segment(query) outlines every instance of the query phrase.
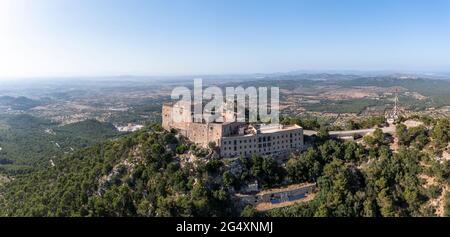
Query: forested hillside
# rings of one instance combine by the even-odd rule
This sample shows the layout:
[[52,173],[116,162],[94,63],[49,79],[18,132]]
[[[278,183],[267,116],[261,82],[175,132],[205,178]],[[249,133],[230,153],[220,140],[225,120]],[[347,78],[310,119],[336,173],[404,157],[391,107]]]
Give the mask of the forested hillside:
[[448,119],[440,119],[420,118],[425,124],[417,127],[409,128],[402,124],[397,125],[395,139],[377,129],[372,135],[364,137],[363,142],[359,144],[353,142],[341,143],[329,140],[290,160],[287,164],[287,170],[291,179],[299,181],[318,181],[319,193],[313,201],[285,208],[273,210],[259,215],[278,216],[284,217],[293,216],[364,216],[368,217],[381,216],[385,217],[404,216],[450,216],[450,194],[449,190],[450,176],[450,163],[448,147],[450,140],[450,123]]
[[223,186],[221,182],[221,175],[223,171],[223,164],[213,162],[205,163],[201,161],[193,163],[187,163],[182,168],[178,159],[174,159],[174,150],[178,142],[172,134],[162,132],[160,127],[156,126],[147,130],[143,130],[128,137],[94,146],[66,157],[49,170],[37,172],[19,177],[6,185],[2,191],[3,198],[1,202],[0,215],[29,216],[219,216],[232,215],[233,211],[229,193]]
[[[256,156],[229,160],[218,159],[210,149],[199,149],[175,134],[163,131],[159,125],[154,125],[122,138],[105,142],[65,156],[48,169],[17,176],[0,186],[0,216],[240,216],[437,216],[450,216],[450,198],[448,185],[450,178],[450,160],[447,145],[450,141],[450,122],[445,119],[423,119],[424,125],[408,128],[401,124],[397,125],[398,136],[394,138],[378,129],[359,142],[335,140],[328,137],[326,130],[318,134],[311,148],[301,154],[292,155],[286,164],[278,164],[273,158]],[[317,182],[318,191],[312,201],[265,212],[258,212],[251,206],[242,207],[236,200],[234,194],[256,180],[263,189],[289,184]]]
[[0,106],[4,106],[10,108],[14,110],[27,110],[40,105],[41,103],[40,101],[34,100],[23,96],[19,97],[4,96],[0,96]]
[[17,115],[13,116],[0,116],[0,172],[11,175],[29,172],[36,169],[49,167],[51,165],[50,160],[55,161],[65,154],[70,153],[78,149],[102,142],[110,138],[117,137],[119,134],[113,125],[106,123],[102,123],[95,120],[88,120],[81,122],[63,126],[59,126],[47,120],[34,117],[30,115]]

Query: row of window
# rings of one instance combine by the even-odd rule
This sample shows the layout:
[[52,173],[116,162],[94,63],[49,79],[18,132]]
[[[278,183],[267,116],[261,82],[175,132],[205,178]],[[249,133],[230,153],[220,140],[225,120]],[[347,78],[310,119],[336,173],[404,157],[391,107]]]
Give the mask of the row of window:
[[[284,140],[279,140],[275,142],[276,141],[271,142],[259,143],[258,146],[259,148],[264,147],[271,147],[272,145],[288,143],[292,143],[295,142],[300,141],[300,138],[292,138],[294,139],[290,139],[289,142],[288,142]],[[223,149],[232,149],[232,146],[224,146],[231,143],[231,141],[225,141],[222,143],[226,145],[223,146]],[[235,151],[237,146],[237,145],[235,142],[234,147]],[[250,148],[252,148],[252,146],[250,143],[248,146]],[[247,148],[247,145],[244,145],[244,149],[246,149]],[[238,146],[240,147],[241,150],[242,148],[242,146]]]
[[[265,149],[259,149],[259,151],[255,151],[251,150],[247,151],[233,152],[224,152],[223,151],[222,156],[227,157],[244,156],[256,154],[261,154],[266,155],[280,153],[280,151],[273,151]],[[288,148],[286,145],[286,149]]]
[[[292,142],[288,145],[275,146],[275,149],[282,149],[296,147],[296,144],[292,144]],[[261,151],[261,148],[263,148],[265,152],[266,149],[264,148],[271,148],[272,146],[272,144],[270,143],[266,144],[258,144],[257,148],[258,147]],[[238,146],[230,147],[232,146],[225,146],[221,148],[223,149],[221,150],[226,151],[230,151],[232,150],[237,151]],[[255,148],[257,147],[252,147],[252,145],[247,145],[249,146],[243,145],[245,146],[239,146],[239,150],[245,149],[243,150]]]
[[[272,140],[272,138],[278,140],[286,138],[291,138],[292,140],[293,136],[297,141],[297,137],[300,136],[300,133],[290,133],[289,135],[287,134],[280,135],[274,136],[270,136],[258,137],[258,142],[268,142]],[[223,144],[226,145],[236,144],[249,143],[256,143],[256,139],[241,139],[243,140],[224,141]]]

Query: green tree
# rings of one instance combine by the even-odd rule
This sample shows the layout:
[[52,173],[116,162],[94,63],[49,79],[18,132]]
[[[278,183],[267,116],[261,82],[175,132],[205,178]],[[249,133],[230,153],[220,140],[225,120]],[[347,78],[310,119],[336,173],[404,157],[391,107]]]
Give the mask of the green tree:
[[257,211],[256,210],[253,206],[249,205],[247,205],[242,211],[240,216],[243,217],[255,217],[257,215]]
[[286,165],[286,168],[288,176],[294,183],[301,182],[314,182],[321,175],[322,167],[323,167],[319,162],[317,153],[314,149],[310,148],[305,152],[297,157],[293,157],[289,159]]

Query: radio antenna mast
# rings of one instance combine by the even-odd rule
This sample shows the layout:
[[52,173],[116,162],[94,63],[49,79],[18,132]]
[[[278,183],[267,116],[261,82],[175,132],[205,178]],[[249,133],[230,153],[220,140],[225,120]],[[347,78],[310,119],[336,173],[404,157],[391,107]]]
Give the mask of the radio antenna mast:
[[392,111],[387,113],[386,116],[387,121],[389,124],[393,124],[398,119],[399,115],[398,112],[399,114],[398,104],[399,106],[398,92],[398,88],[396,88],[395,91],[394,103],[394,107]]

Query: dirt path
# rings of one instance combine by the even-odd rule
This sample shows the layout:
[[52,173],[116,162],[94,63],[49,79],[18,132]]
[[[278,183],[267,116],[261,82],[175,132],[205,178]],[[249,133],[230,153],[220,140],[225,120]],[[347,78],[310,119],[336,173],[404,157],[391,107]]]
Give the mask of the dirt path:
[[397,136],[394,136],[394,140],[393,143],[390,144],[390,149],[395,153],[398,151],[399,147],[398,143],[398,139]]
[[6,183],[10,181],[11,180],[7,177],[2,175],[0,175],[0,186],[1,186]]
[[436,201],[437,201],[437,205],[436,214],[437,216],[442,217],[444,216],[445,204],[445,196],[449,189],[450,188],[446,185],[445,185],[440,196],[438,197]]
[[449,161],[450,159],[450,154],[446,151],[445,150],[442,154],[442,158],[445,160]]
[[423,174],[420,174],[419,177],[420,178],[425,180],[427,182],[424,185],[425,188],[427,188],[434,185],[438,185],[438,184],[435,179],[435,177],[431,177],[427,175]]
[[425,124],[422,123],[424,122],[412,120],[408,120],[402,123],[408,127],[406,128],[410,128],[417,127]]

